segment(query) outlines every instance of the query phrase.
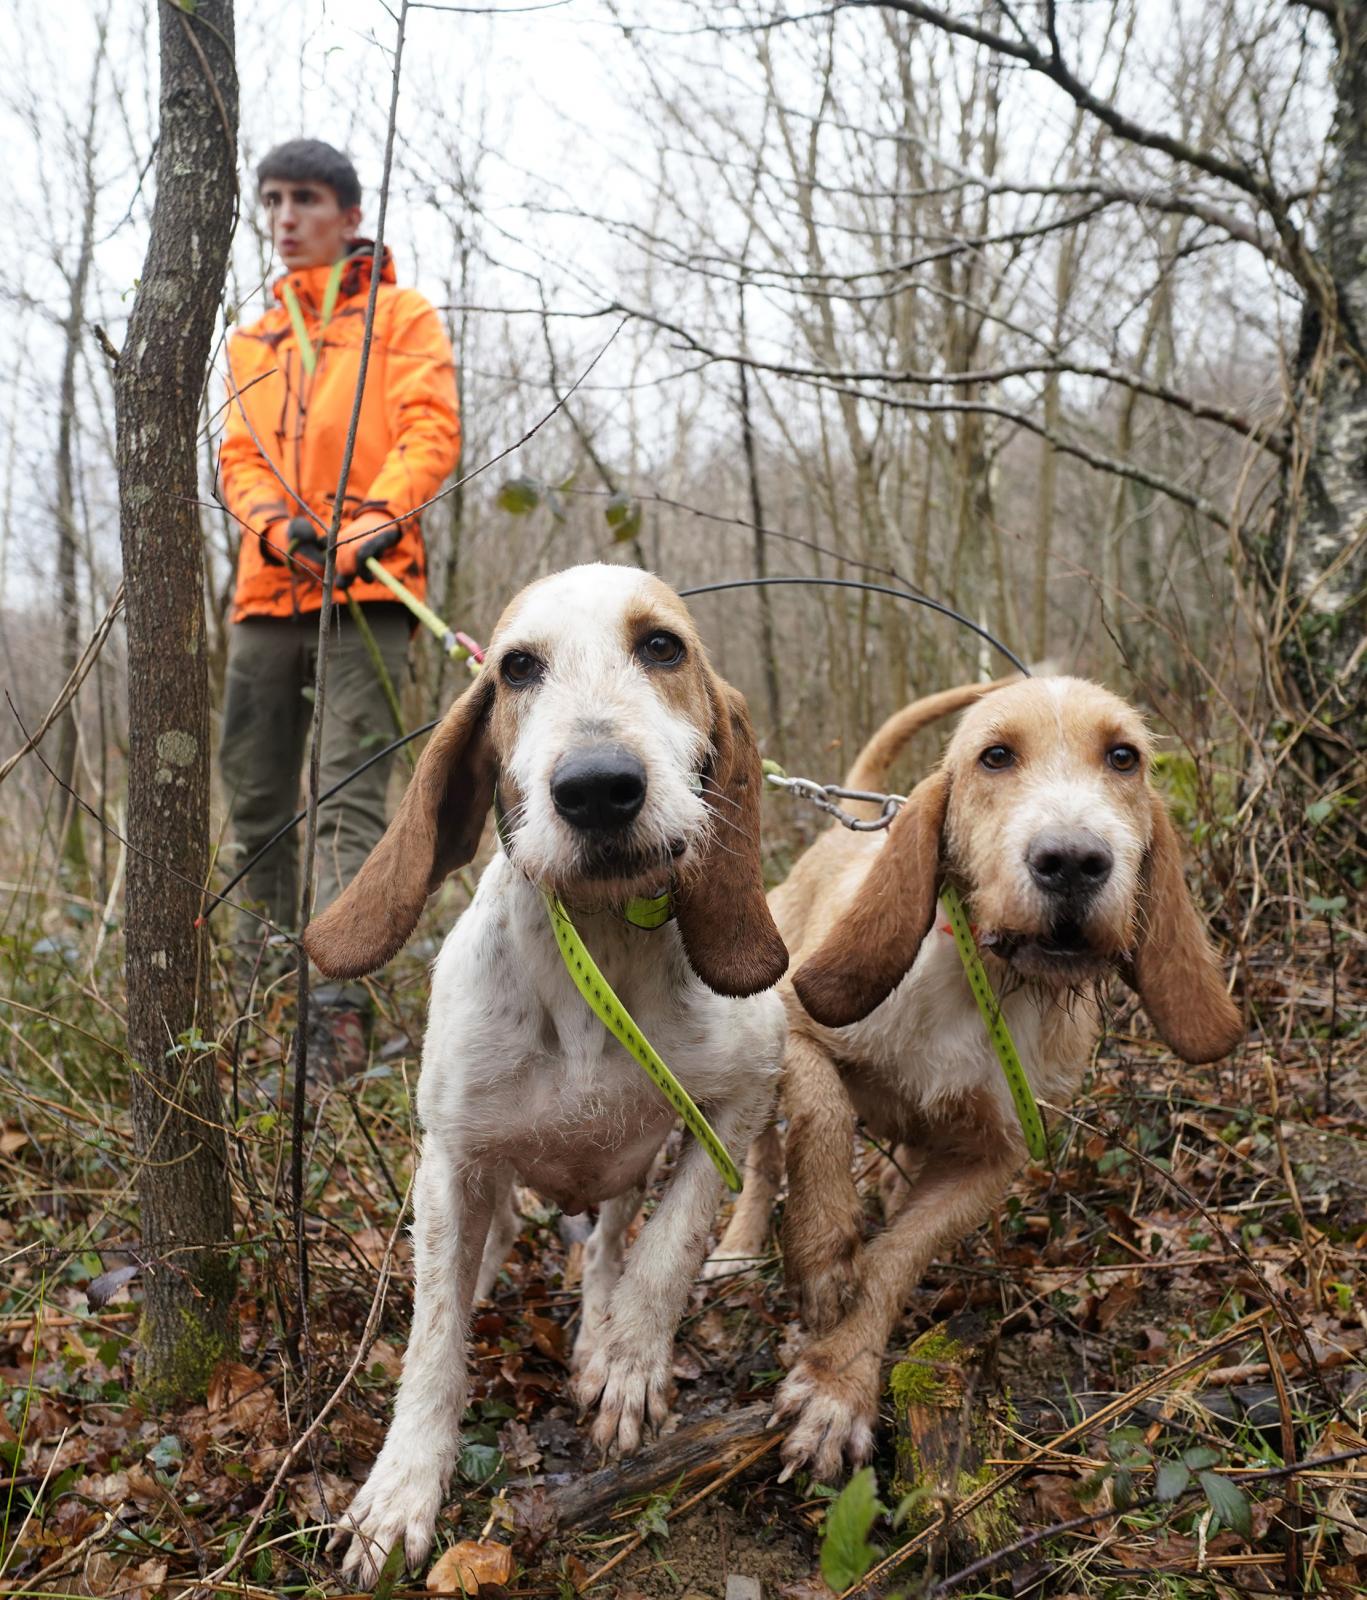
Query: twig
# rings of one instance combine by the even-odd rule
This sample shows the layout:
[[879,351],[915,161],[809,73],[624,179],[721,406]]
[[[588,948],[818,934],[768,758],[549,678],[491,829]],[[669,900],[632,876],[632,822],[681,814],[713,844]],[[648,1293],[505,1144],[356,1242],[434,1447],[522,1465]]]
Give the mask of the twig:
[[[1124,1512],[1112,1506],[1037,1530],[1008,1546],[987,1555],[942,1580],[927,1592],[933,1598],[945,1594],[970,1578],[1048,1539],[1084,1528],[1108,1519],[1121,1517],[1154,1504],[1158,1496],[1151,1495],[1137,1501]],[[1367,1446],[1316,1458],[1290,1463],[1281,1467],[1230,1474],[1228,1480],[1240,1484],[1262,1482],[1294,1476],[1367,1456]],[[1185,1493],[1198,1492],[1194,1486]],[[1290,1593],[1300,1594],[1299,1588]]]
[[249,1552],[253,1536],[275,1504],[276,1494],[295,1462],[346,1392],[369,1352],[379,1326],[397,1241],[402,1231],[411,1187],[411,1182],[390,1234],[379,1266],[376,1286],[369,1311],[351,1363],[325,1403],[309,1422],[304,1432],[291,1444],[229,1559],[194,1589],[191,1600],[209,1600],[215,1588],[224,1583]]
[[25,755],[34,750],[74,697],[98,656],[123,605],[125,594],[124,585],[121,580],[107,610],[62,688],[33,733],[27,736],[24,744],[0,766],[0,784]]

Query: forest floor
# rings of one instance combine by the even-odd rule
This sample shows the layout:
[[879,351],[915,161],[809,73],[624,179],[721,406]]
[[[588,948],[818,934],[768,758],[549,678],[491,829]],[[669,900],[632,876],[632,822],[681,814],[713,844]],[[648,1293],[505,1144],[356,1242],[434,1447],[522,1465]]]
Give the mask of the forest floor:
[[[827,1573],[844,1588],[866,1569],[871,1593],[1088,1596],[1360,1595],[1367,1590],[1367,993],[1360,948],[1322,923],[1302,924],[1298,949],[1248,963],[1259,1026],[1238,1056],[1216,1068],[1185,1068],[1151,1042],[1146,1020],[1119,998],[1087,1086],[1059,1128],[1051,1162],[1022,1172],[1004,1214],[933,1267],[905,1318],[887,1364],[935,1324],[976,1328],[969,1408],[950,1408],[944,1430],[976,1441],[975,1469],[912,1499],[905,1518],[863,1516],[872,1548],[828,1549]],[[298,1307],[288,1192],[288,984],[234,999],[239,1024],[220,1032],[236,1206],[240,1352],[216,1371],[205,1404],[149,1411],[131,1389],[141,1275],[118,1013],[96,906],[71,899],[63,918],[9,908],[3,932],[21,982],[0,1014],[8,1038],[0,1126],[0,1593],[92,1596],[345,1594],[326,1533],[379,1450],[399,1369],[410,1305],[408,1241],[397,1225],[415,1151],[412,1101],[423,994],[422,954],[405,958],[385,988],[374,1064],[361,1081],[313,1097],[305,1199],[311,1319],[302,1362],[290,1359]],[[525,1225],[492,1298],[477,1309],[471,1332],[472,1391],[458,1471],[439,1530],[438,1555],[465,1540],[466,1575],[495,1595],[723,1597],[806,1600],[829,1594],[819,1564],[832,1492],[799,1476],[781,1485],[767,1406],[800,1341],[777,1252],[727,1284],[698,1289],[676,1344],[677,1409],[665,1436],[603,1478],[566,1392],[584,1229],[523,1193]],[[874,1469],[881,1502],[894,1508],[909,1485],[894,1385],[886,1391]],[[871,1222],[877,1219],[877,1151],[860,1149]],[[989,1514],[957,1522],[952,1507],[980,1489]],[[459,1594],[458,1558],[447,1556],[437,1587]],[[422,1578],[392,1577],[390,1594],[429,1593]],[[300,1448],[308,1418],[328,1406],[324,1422]]]

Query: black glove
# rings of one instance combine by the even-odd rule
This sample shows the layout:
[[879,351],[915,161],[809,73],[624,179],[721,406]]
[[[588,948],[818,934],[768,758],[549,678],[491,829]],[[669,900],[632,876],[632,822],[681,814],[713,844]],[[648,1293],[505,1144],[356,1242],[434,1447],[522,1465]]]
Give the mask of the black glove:
[[366,560],[379,557],[400,541],[402,526],[384,510],[371,510],[362,513],[339,529],[336,565],[336,585],[341,588],[347,588],[355,578],[365,574]]
[[287,529],[287,540],[289,553],[295,564],[311,577],[321,582],[325,562],[326,550],[316,525],[311,518],[301,515],[290,519]]

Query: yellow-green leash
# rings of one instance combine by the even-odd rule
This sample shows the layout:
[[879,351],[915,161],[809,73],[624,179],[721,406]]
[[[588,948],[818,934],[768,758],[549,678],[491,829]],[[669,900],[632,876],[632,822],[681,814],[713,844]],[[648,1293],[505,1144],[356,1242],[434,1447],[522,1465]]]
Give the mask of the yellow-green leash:
[[317,348],[321,348],[326,331],[335,307],[346,257],[335,262],[326,281],[320,319],[319,345],[316,349],[309,336],[300,304],[292,284],[286,279],[282,292],[282,296],[296,339],[302,365],[307,375],[312,378],[317,368]]
[[437,640],[450,659],[456,662],[464,661],[472,675],[478,675],[480,662],[456,630],[451,629],[439,616],[395,577],[375,557],[365,560],[364,567],[371,577],[386,587]]
[[630,1054],[671,1105],[716,1166],[729,1190],[736,1194],[742,1190],[742,1178],[727,1149],[690,1096],[634,1022],[599,969],[563,906],[548,894],[545,899],[556,942],[570,976],[590,1009]]
[[940,898],[968,981],[1010,1091],[1029,1153],[1035,1160],[1045,1160],[1048,1148],[1046,1131],[1040,1111],[979,952],[960,897],[951,885],[945,883],[940,892]]

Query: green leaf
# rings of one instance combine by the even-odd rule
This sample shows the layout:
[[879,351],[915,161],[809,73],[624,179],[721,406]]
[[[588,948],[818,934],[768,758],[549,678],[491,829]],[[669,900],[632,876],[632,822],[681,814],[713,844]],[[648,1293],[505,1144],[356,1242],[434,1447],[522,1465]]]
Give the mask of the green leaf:
[[853,1477],[831,1506],[827,1514],[820,1552],[820,1565],[824,1580],[839,1594],[861,1579],[882,1552],[868,1542],[867,1536],[874,1522],[884,1509],[878,1500],[876,1478],[872,1467],[865,1467]]
[[1325,897],[1316,895],[1308,897],[1306,904],[1309,910],[1318,914],[1326,914],[1333,915],[1343,912],[1347,906],[1347,898],[1343,895]]
[[1114,1431],[1107,1440],[1107,1452],[1111,1460],[1120,1465],[1131,1467],[1148,1464],[1152,1459],[1151,1452],[1144,1443],[1144,1430],[1137,1427],[1125,1427]]
[[465,1442],[460,1451],[458,1469],[461,1477],[471,1484],[487,1487],[498,1487],[504,1473],[503,1455],[496,1445]]
[[1112,1482],[1113,1502],[1117,1510],[1124,1511],[1130,1508],[1134,1502],[1133,1476],[1127,1468],[1117,1468],[1113,1475]]
[[909,1493],[900,1501],[892,1516],[893,1527],[901,1527],[909,1516],[927,1503],[938,1502],[943,1498],[942,1493],[936,1486],[922,1485]]
[[1170,1461],[1159,1464],[1156,1477],[1156,1496],[1160,1502],[1171,1502],[1177,1500],[1186,1490],[1191,1480],[1191,1473],[1188,1467],[1179,1461]]
[[1332,800],[1324,799],[1312,801],[1306,808],[1306,819],[1313,827],[1317,827],[1321,824],[1332,814],[1334,807]]
[[154,1467],[163,1472],[169,1472],[181,1466],[184,1460],[182,1443],[173,1433],[160,1438],[148,1453],[148,1459]]
[[638,536],[642,523],[642,507],[640,502],[633,497],[618,493],[609,498],[605,510],[605,518],[612,532],[615,543],[626,543]]
[[505,481],[497,496],[499,506],[505,511],[513,515],[524,515],[535,511],[542,502],[542,487],[534,478],[520,477]]
[[1252,1532],[1251,1508],[1249,1501],[1240,1488],[1228,1479],[1204,1470],[1199,1476],[1199,1481],[1209,1503],[1221,1523],[1248,1539]]
[[667,1518],[670,1507],[669,1497],[657,1494],[650,1497],[641,1515],[636,1521],[634,1526],[643,1538],[654,1537],[666,1539],[670,1536],[670,1530]]
[[1198,1472],[1218,1464],[1221,1458],[1220,1451],[1207,1446],[1197,1446],[1184,1451],[1181,1460],[1192,1472]]

